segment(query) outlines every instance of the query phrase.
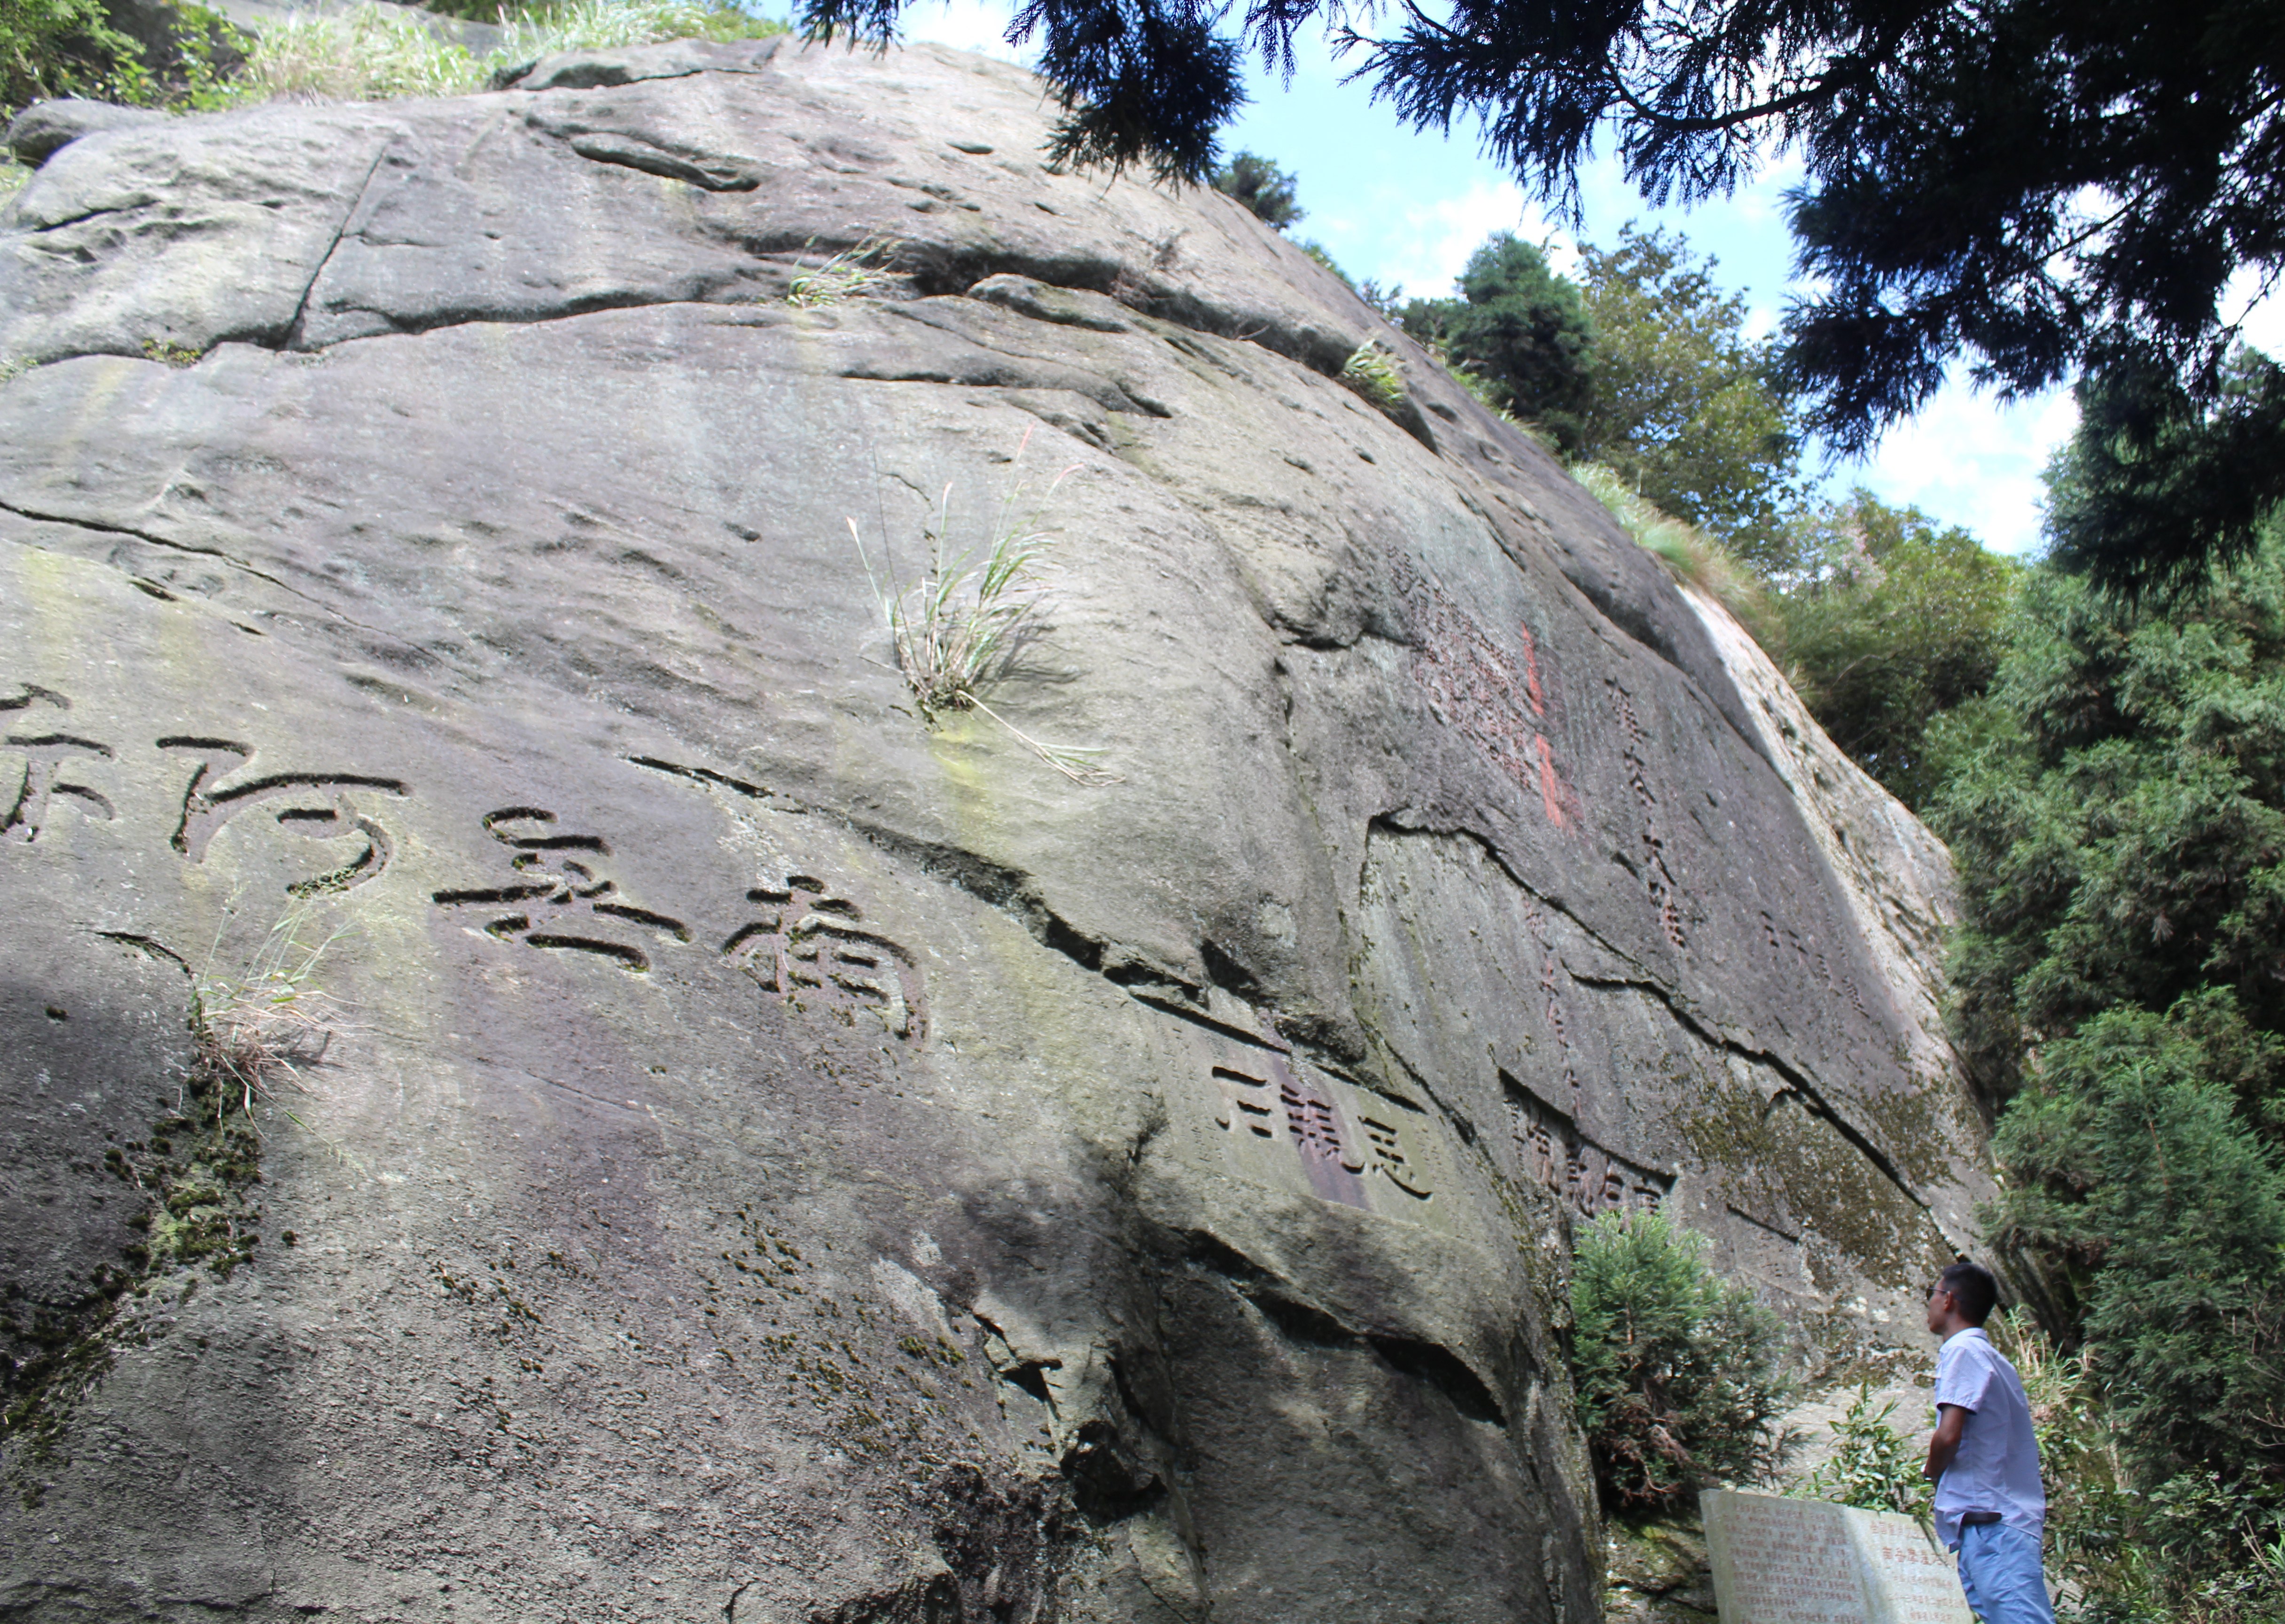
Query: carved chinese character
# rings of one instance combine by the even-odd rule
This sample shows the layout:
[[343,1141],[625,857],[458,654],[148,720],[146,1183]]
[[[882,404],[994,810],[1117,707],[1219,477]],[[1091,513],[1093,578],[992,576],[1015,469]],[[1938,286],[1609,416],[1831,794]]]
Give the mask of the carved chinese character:
[[1253,1077],[1229,1066],[1214,1065],[1211,1073],[1223,1101],[1223,1109],[1216,1116],[1217,1126],[1229,1131],[1242,1126],[1252,1135],[1265,1140],[1276,1138],[1268,1077]]
[[912,957],[901,945],[861,926],[861,910],[852,901],[829,895],[824,882],[812,876],[791,875],[781,887],[763,887],[748,891],[748,900],[766,906],[764,916],[739,929],[724,943],[723,953],[742,960],[750,974],[767,989],[796,1007],[819,1006],[848,1020],[860,1008],[876,1016],[892,1036],[909,1041],[920,1036],[922,1023],[921,982]]
[[1338,1164],[1351,1173],[1362,1171],[1362,1163],[1352,1164],[1346,1154],[1332,1102],[1312,1091],[1304,1093],[1302,1087],[1290,1077],[1281,1079],[1280,1093],[1291,1136],[1305,1156]]
[[315,840],[335,840],[362,835],[365,849],[333,871],[289,883],[287,890],[297,895],[346,890],[380,876],[394,852],[394,843],[379,822],[363,812],[348,793],[353,789],[366,796],[404,797],[412,792],[401,781],[371,774],[296,772],[263,774],[226,785],[224,781],[253,760],[255,747],[224,739],[174,735],[156,741],[161,750],[191,757],[195,764],[184,794],[184,812],[169,843],[192,863],[201,863],[210,841],[226,822],[256,805],[279,802],[274,819],[282,830]]
[[83,816],[109,820],[115,815],[112,803],[98,790],[61,778],[64,764],[76,757],[111,760],[115,753],[106,744],[75,735],[56,733],[6,735],[4,747],[27,757],[22,775],[12,795],[0,788],[0,838],[27,843],[38,840],[54,796],[66,796],[76,804]]
[[0,747],[26,757],[22,775],[12,790],[0,787],[0,839],[27,843],[37,841],[54,796],[63,795],[77,804],[82,815],[109,820],[115,815],[112,803],[96,789],[60,779],[63,764],[75,757],[110,761],[115,754],[109,745],[39,725],[52,719],[31,716],[34,706],[67,712],[73,706],[67,695],[34,685],[25,685],[12,694],[0,694],[0,717],[20,712],[10,732],[0,739]]
[[1427,1200],[1432,1193],[1424,1180],[1402,1150],[1398,1126],[1371,1117],[1360,1117],[1372,1159],[1371,1172],[1386,1179],[1407,1195],[1419,1200]]
[[636,905],[603,870],[611,849],[600,836],[556,832],[556,814],[538,807],[507,807],[488,814],[483,820],[487,832],[514,853],[508,863],[516,878],[500,885],[439,890],[432,898],[439,906],[504,909],[484,927],[488,935],[541,948],[583,952],[614,961],[632,972],[650,969],[649,953],[628,939],[630,925],[674,942],[688,943],[692,933],[681,921]]

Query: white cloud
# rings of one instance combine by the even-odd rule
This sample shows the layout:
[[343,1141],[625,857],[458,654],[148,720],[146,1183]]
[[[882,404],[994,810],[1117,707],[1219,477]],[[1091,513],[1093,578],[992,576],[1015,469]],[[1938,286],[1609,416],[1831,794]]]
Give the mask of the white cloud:
[[1574,269],[1575,252],[1568,238],[1553,231],[1543,215],[1512,182],[1478,180],[1457,194],[1394,205],[1366,236],[1350,218],[1328,214],[1323,221],[1327,239],[1360,244],[1353,253],[1358,274],[1374,279],[1386,286],[1401,285],[1416,296],[1445,297],[1473,252],[1495,231],[1506,231],[1534,243],[1551,238],[1550,259],[1559,271]]
[[2018,553],[2038,550],[2044,488],[2040,477],[2052,451],[2068,439],[2077,424],[2077,407],[2068,390],[2059,389],[2009,404],[1975,392],[1955,375],[1921,412],[1888,433],[1866,466],[1840,468],[1833,482],[1839,486],[1862,482],[1887,502],[1920,506],[1943,523],[1963,526],[1994,551]]
[[1007,61],[1028,64],[1032,52],[1011,46],[1004,37],[1015,8],[1006,0],[948,0],[941,6],[922,4],[906,11],[901,20],[908,42],[936,43]]
[[2248,344],[2275,359],[2285,360],[2285,289],[2273,289],[2264,298],[2260,275],[2252,268],[2242,268],[2231,279],[2225,291],[2221,307],[2225,318],[2238,320],[2242,338]]

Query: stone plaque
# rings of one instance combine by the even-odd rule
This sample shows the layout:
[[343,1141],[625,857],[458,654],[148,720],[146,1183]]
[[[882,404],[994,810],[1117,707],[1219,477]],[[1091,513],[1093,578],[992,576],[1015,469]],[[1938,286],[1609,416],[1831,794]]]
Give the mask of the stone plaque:
[[1700,1497],[1722,1624],[1972,1624],[1951,1557],[1919,1522],[1906,1516],[1865,1511],[1827,1502],[1712,1490]]

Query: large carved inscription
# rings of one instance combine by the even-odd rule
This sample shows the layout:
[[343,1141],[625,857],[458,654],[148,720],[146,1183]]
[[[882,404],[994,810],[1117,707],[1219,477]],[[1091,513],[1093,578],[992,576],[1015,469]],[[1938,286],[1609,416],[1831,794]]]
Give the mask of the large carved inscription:
[[[547,806],[514,804],[482,815],[479,828],[497,851],[497,868],[432,890],[429,901],[444,914],[471,917],[483,934],[502,943],[605,961],[634,975],[650,972],[661,953],[687,951],[731,960],[788,1006],[854,1024],[860,1014],[906,1044],[921,1040],[925,1001],[915,959],[905,947],[865,923],[862,908],[812,875],[765,877],[707,930],[630,893],[606,834],[572,825]],[[120,798],[90,781],[105,770],[130,765],[175,773],[181,787],[171,824],[148,832],[188,865],[202,865],[223,828],[250,815],[296,840],[359,843],[336,866],[287,881],[285,890],[300,898],[352,890],[381,877],[403,844],[383,820],[381,809],[414,793],[402,778],[342,768],[266,770],[276,753],[230,735],[163,734],[145,746],[96,736],[75,723],[72,698],[47,686],[0,689],[0,845],[38,846],[61,805],[99,822],[118,822]],[[721,773],[644,759],[635,765],[775,803],[767,792]]]
[[[256,758],[255,746],[224,738],[161,736],[146,748],[189,766],[177,821],[166,843],[189,863],[201,864],[217,831],[240,814],[262,806],[282,833],[323,842],[361,837],[364,848],[335,868],[288,882],[286,890],[299,896],[348,890],[377,878],[388,867],[397,845],[387,829],[350,793],[369,803],[408,797],[410,787],[397,778],[341,771],[247,772]],[[0,773],[0,841],[29,845],[39,843],[58,804],[74,804],[83,817],[111,823],[119,818],[115,798],[82,780],[92,770],[127,760],[122,752],[141,748],[94,738],[70,725],[71,698],[52,689],[27,684],[0,696],[0,756],[14,754],[24,761],[11,788],[4,767]]]
[[1297,1056],[1284,1040],[1268,1032],[1244,1032],[1153,998],[1140,1000],[1148,1007],[1180,1019],[1205,1088],[1197,1094],[1233,1166],[1271,1183],[1303,1185],[1320,1199],[1392,1216],[1423,1218],[1436,1201],[1440,1161],[1421,1113],[1327,1073]]

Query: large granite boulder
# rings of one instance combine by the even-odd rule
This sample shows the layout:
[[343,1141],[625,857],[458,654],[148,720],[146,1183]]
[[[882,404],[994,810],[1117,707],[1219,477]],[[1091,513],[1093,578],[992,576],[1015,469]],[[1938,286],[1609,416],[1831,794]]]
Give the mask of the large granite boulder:
[[[1814,1342],[1894,1344],[1984,1187],[1977,1124],[1935,1023],[1927,942],[1946,907],[1942,850],[1837,762],[1717,607],[1688,600],[1531,441],[1493,419],[1327,273],[1225,198],[1045,168],[1040,88],[1014,68],[933,49],[874,57],[750,41],[551,59],[499,94],[68,129],[0,225],[0,1330],[11,1350],[0,1609],[10,1619],[974,1620],[1592,1619],[1603,1552],[1562,1362],[1567,1225],[1608,1205],[1674,1210]],[[1040,632],[974,710],[924,718],[901,679],[864,561],[913,580],[930,534],[974,548],[1005,513],[1058,534]],[[219,1055],[265,970],[309,1016],[243,1117]],[[1368,338],[1401,364],[1409,394],[1385,410],[1339,380]],[[1101,752],[1080,782],[1015,734]]]

